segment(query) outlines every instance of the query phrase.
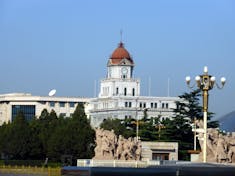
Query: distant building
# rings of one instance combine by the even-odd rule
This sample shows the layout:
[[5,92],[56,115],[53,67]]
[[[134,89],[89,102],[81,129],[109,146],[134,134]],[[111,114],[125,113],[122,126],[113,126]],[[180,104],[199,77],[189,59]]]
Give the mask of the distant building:
[[92,126],[96,127],[100,125],[105,119],[110,118],[126,119],[127,118],[142,119],[146,113],[148,117],[160,117],[161,120],[165,118],[171,118],[174,114],[173,109],[176,109],[176,101],[180,101],[179,97],[164,97],[142,96],[140,94],[140,79],[133,78],[134,62],[129,53],[124,47],[124,45],[121,41],[118,46],[114,51],[108,60],[107,67],[107,77],[101,81],[99,94],[97,98],[88,98],[66,97],[42,96],[34,96],[30,94],[20,93],[4,94],[0,95],[0,125],[6,122],[14,120],[17,113],[21,110],[25,115],[26,119],[30,120],[35,117],[39,117],[43,109],[47,109],[49,112],[53,109],[57,113],[57,117],[61,115],[69,118],[74,111],[78,102],[85,102],[85,111],[90,121]]
[[150,117],[171,118],[173,114],[173,109],[177,108],[175,102],[181,100],[177,97],[162,97],[140,96],[140,80],[133,77],[134,62],[129,53],[124,47],[124,45],[121,41],[118,46],[114,51],[111,56],[108,60],[107,67],[107,75],[105,79],[101,80],[100,91],[98,97],[91,99],[88,105],[87,109],[88,115],[91,121],[92,126],[98,126],[102,123],[104,119],[111,118],[116,118],[120,119],[131,118],[140,119],[144,117],[144,112],[145,110],[149,118]]
[[24,113],[26,119],[29,120],[33,119],[35,116],[39,117],[43,109],[47,109],[49,113],[52,109],[56,112],[57,116],[61,116],[70,117],[74,111],[79,101],[80,102],[85,102],[83,103],[90,102],[88,98],[63,97],[37,96],[32,96],[31,94],[21,93],[14,93],[10,94],[1,94],[0,97],[0,125],[1,125],[5,122],[13,121],[18,112],[20,111]]

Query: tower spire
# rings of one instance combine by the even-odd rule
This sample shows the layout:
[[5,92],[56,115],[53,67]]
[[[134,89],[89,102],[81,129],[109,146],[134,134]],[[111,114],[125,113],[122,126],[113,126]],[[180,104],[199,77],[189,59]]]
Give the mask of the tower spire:
[[122,36],[123,32],[121,28],[120,33],[120,43],[122,43]]

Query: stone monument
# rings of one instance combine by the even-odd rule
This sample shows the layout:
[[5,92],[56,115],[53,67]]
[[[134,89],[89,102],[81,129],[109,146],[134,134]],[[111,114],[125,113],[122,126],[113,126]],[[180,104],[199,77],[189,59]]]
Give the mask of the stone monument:
[[97,130],[96,128],[96,138],[95,157],[92,159],[103,160],[140,160],[141,158],[141,141],[136,138],[130,138],[126,139],[122,136],[120,135],[117,137],[112,129],[112,131],[110,131],[98,128]]
[[[219,132],[218,129],[212,128],[208,128],[207,131],[207,162],[226,163],[235,163],[235,137],[229,134],[225,135]],[[203,133],[199,133],[198,138],[201,149],[203,152]],[[203,128],[203,124],[202,121],[198,121],[197,125],[199,128]],[[202,162],[202,152],[201,152],[199,156],[199,158]]]

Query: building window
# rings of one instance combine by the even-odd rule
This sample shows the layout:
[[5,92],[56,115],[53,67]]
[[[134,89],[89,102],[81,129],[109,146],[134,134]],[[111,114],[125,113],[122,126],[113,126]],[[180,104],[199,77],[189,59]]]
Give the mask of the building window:
[[133,106],[132,105],[132,102],[129,102],[129,107]]
[[135,89],[133,87],[132,92],[132,96],[135,96]]
[[156,104],[155,102],[154,107],[157,108],[157,103]]
[[140,102],[140,106],[138,107],[142,108],[146,108],[146,103],[144,102]]
[[109,104],[107,102],[103,102],[103,108],[109,108]]
[[162,108],[165,108],[165,103],[162,103]]
[[12,122],[20,111],[21,112],[24,114],[25,119],[29,121],[30,120],[32,120],[35,116],[35,105],[12,105]]
[[151,103],[151,108],[155,107],[154,106],[154,103]]
[[128,102],[125,102],[125,107],[128,107]]
[[106,96],[109,94],[109,87],[104,87],[102,88],[103,92],[103,95]]
[[166,104],[166,109],[168,109],[168,105],[169,106],[167,102]]
[[124,96],[128,95],[127,94],[127,88],[124,88]]
[[160,152],[162,153],[152,153],[152,160],[160,160],[158,161],[162,160],[160,161],[165,160],[169,160],[169,153],[164,153]]
[[117,86],[116,91],[116,95],[120,94],[119,93],[119,88]]
[[55,107],[55,102],[50,102],[50,107]]
[[65,102],[60,102],[59,105],[60,103],[60,107],[65,107]]
[[71,107],[75,107],[75,103],[74,102],[70,102],[69,105]]

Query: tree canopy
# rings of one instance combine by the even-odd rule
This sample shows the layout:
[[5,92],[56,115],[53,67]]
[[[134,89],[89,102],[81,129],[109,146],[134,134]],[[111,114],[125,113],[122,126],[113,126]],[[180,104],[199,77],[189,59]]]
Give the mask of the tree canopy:
[[47,157],[49,161],[60,162],[62,157],[65,155],[69,155],[73,157],[75,165],[75,160],[79,158],[92,158],[94,154],[95,140],[95,132],[92,128],[85,114],[84,109],[83,103],[79,103],[72,117],[68,118],[58,117],[53,109],[50,113],[45,109],[42,111],[40,117],[33,120],[29,122],[25,120],[23,113],[20,112],[16,117],[12,123],[4,124],[0,127],[0,153],[2,153],[5,158],[11,159],[24,160],[28,159],[33,160],[45,160]]

